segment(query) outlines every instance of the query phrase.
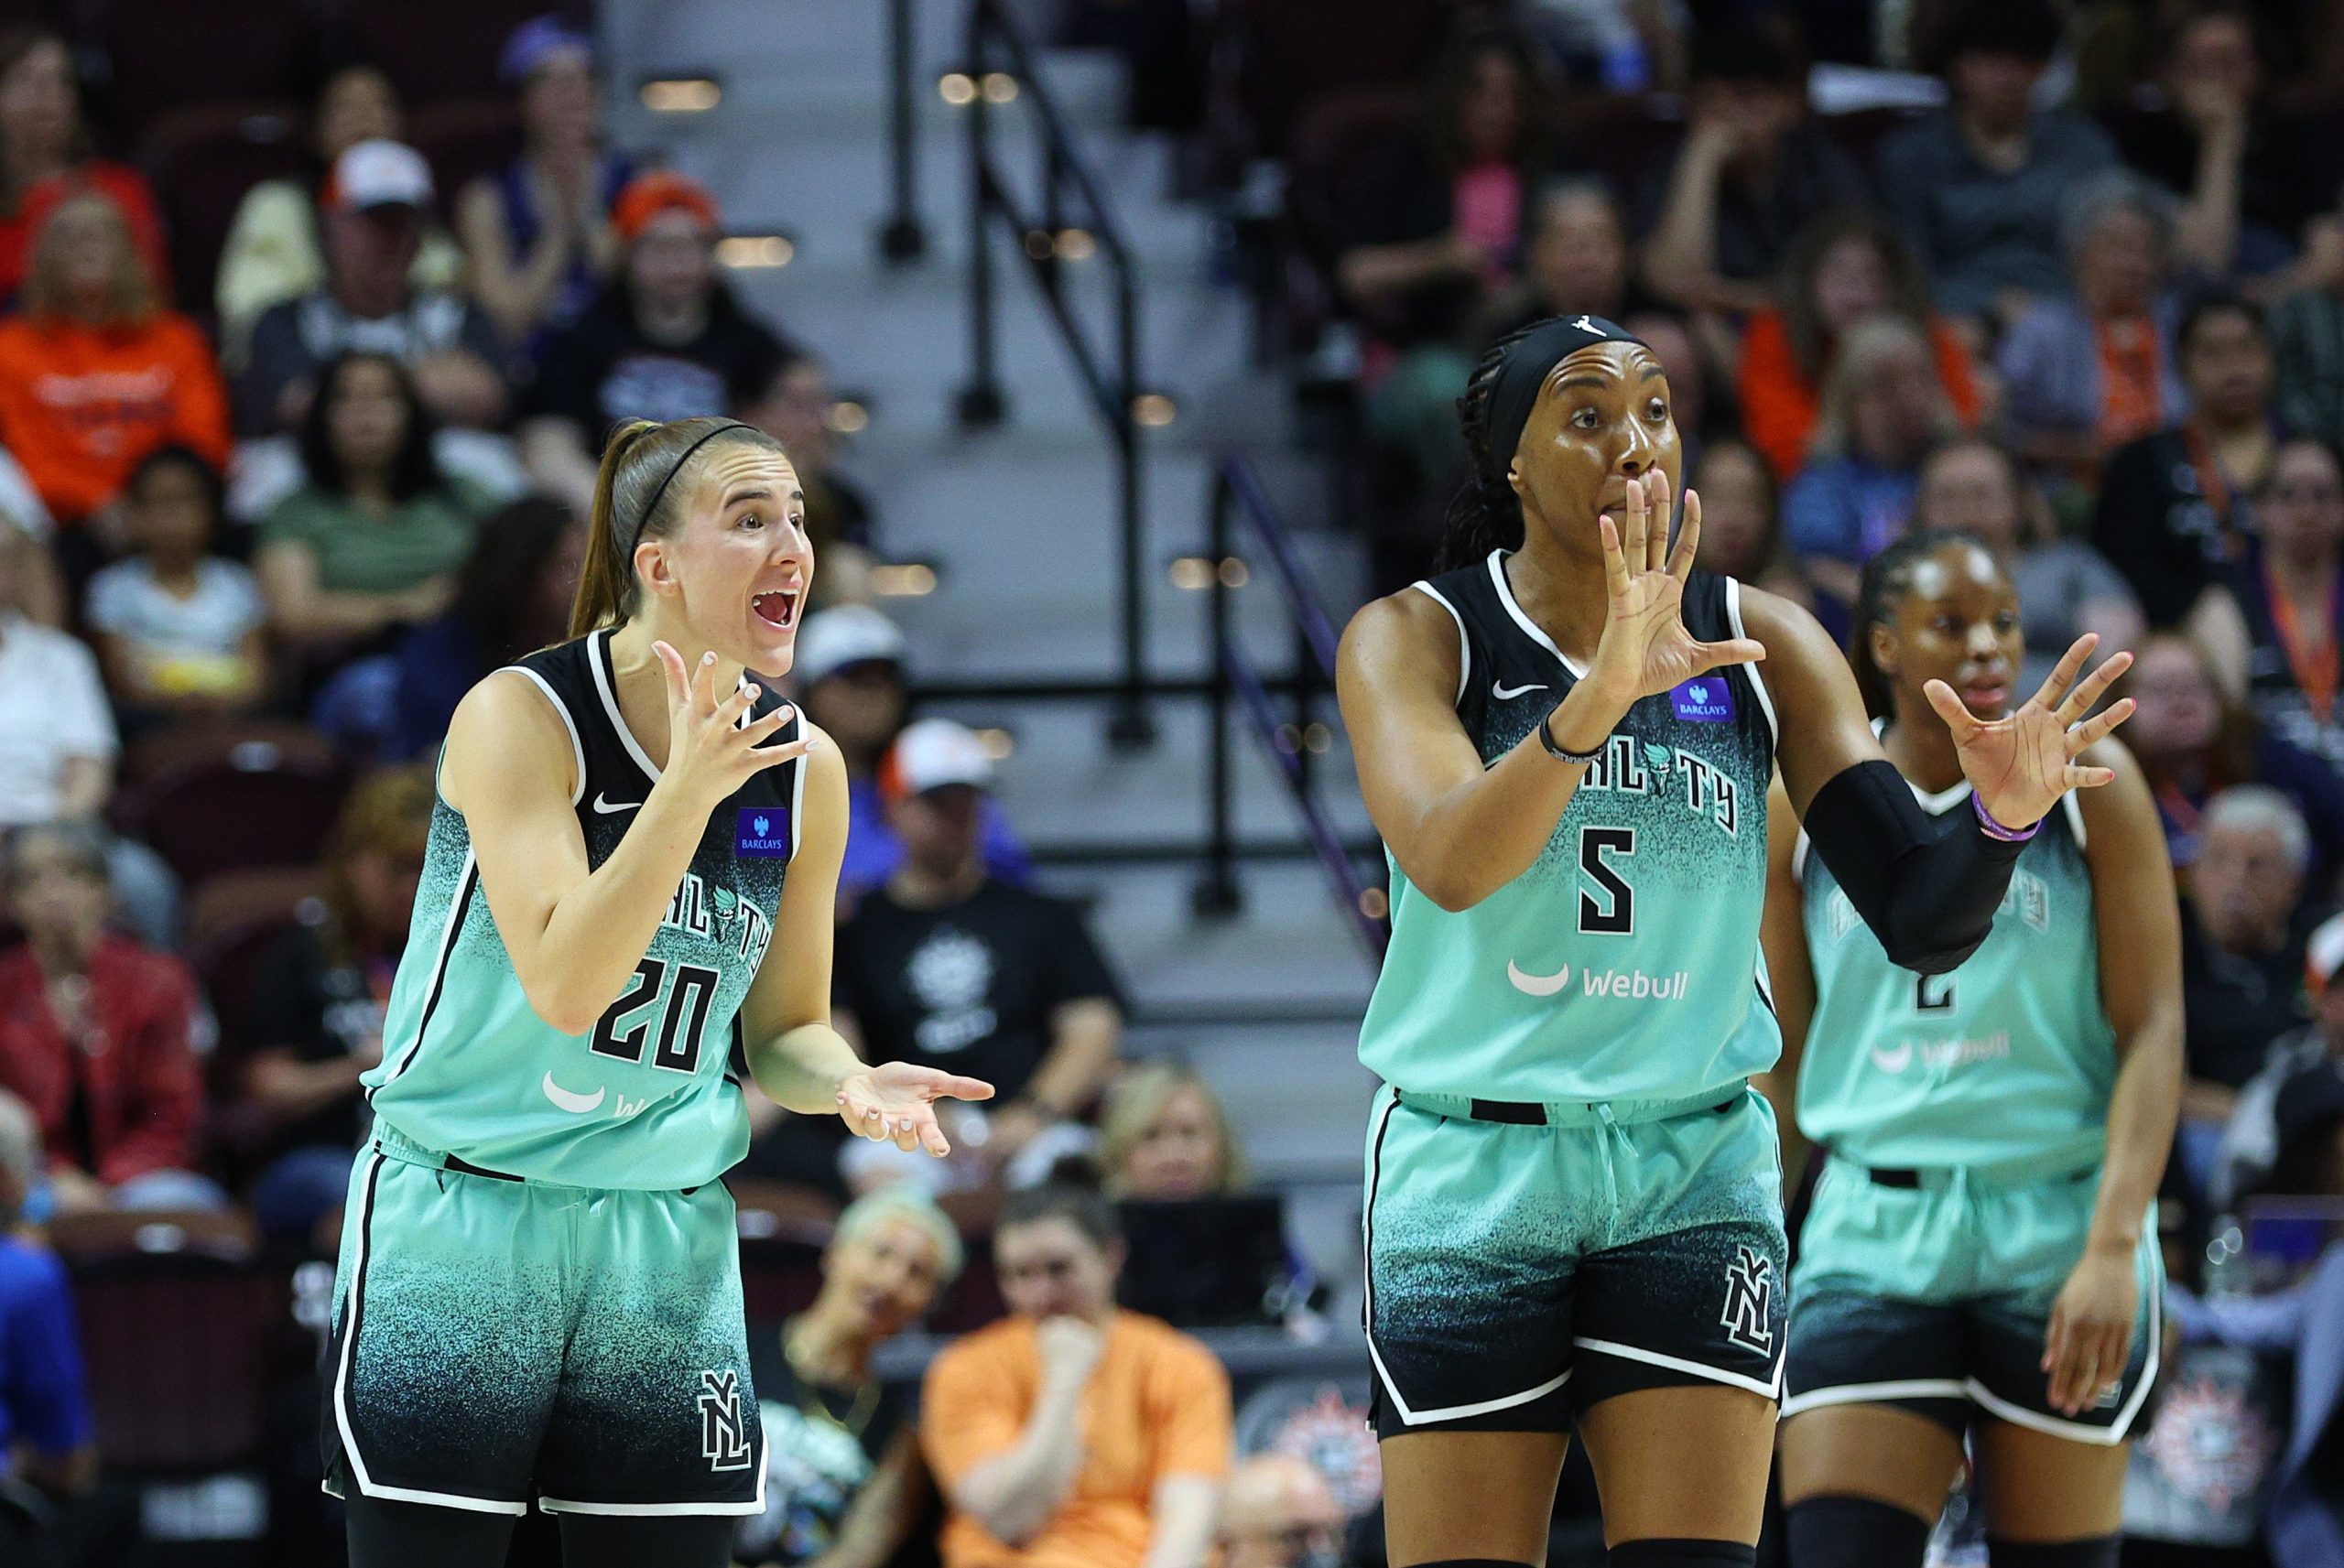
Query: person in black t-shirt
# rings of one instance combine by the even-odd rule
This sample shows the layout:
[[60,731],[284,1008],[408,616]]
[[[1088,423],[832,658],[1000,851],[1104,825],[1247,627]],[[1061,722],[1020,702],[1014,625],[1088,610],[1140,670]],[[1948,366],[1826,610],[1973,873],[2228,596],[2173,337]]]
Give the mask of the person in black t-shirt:
[[591,502],[597,459],[610,429],[622,421],[639,418],[665,421],[730,413],[732,388],[767,384],[787,351],[782,340],[745,308],[717,273],[714,249],[721,219],[713,197],[700,184],[672,171],[639,175],[620,192],[611,220],[626,250],[622,272],[573,324],[551,339],[518,407],[519,434],[527,468],[537,483],[585,510]]
[[868,894],[839,932],[835,968],[838,1009],[863,1052],[983,1076],[997,1087],[999,1108],[985,1116],[984,1155],[997,1171],[1047,1128],[1087,1111],[1115,1065],[1123,1010],[1118,988],[1075,909],[1065,903],[996,881],[988,873],[980,847],[980,806],[992,777],[992,762],[974,734],[950,720],[930,719],[908,726],[882,766],[881,785],[891,822],[905,846],[905,859],[884,885]]
[[953,1223],[916,1188],[902,1184],[859,1199],[842,1214],[822,1261],[822,1288],[808,1310],[774,1329],[752,1325],[751,1370],[765,1440],[765,1511],[742,1520],[733,1546],[736,1561],[754,1566],[889,1563],[933,1507],[934,1488],[919,1453],[913,1390],[884,1385],[872,1373],[872,1357],[883,1344],[917,1323],[961,1269],[964,1249]]
[[2176,334],[2177,359],[2192,411],[2185,420],[2119,448],[2107,461],[2090,541],[2127,578],[2153,629],[2185,623],[2206,594],[2243,558],[2253,529],[2250,495],[2263,485],[2282,434],[2272,406],[2274,363],[2269,335],[2260,308],[2238,296],[2214,292],[2198,297],[2184,313]]
[[419,765],[384,771],[357,786],[345,806],[328,852],[328,892],[320,917],[288,927],[265,957],[242,1033],[251,1051],[244,1080],[244,1099],[276,1155],[254,1184],[249,1201],[264,1230],[272,1236],[302,1238],[344,1201],[352,1159],[366,1119],[358,1076],[381,1060],[381,1033],[391,984],[407,935],[432,808],[434,788],[429,769]]

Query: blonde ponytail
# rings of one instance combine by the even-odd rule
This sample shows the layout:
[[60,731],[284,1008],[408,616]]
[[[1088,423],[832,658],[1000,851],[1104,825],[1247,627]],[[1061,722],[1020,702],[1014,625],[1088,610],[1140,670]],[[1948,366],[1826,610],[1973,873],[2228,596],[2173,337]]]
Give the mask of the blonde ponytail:
[[635,609],[635,549],[643,540],[662,537],[673,529],[683,514],[690,486],[679,476],[678,464],[702,457],[698,449],[736,444],[755,445],[781,453],[780,443],[752,427],[716,416],[700,416],[664,424],[647,420],[630,420],[613,431],[602,454],[591,503],[587,556],[573,601],[569,631],[573,638],[604,627],[624,624]]

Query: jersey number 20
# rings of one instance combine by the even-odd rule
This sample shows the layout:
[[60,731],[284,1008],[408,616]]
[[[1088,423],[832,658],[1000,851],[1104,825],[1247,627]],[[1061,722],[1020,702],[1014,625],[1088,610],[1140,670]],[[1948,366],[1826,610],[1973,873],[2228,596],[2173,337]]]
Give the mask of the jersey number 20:
[[1607,860],[1607,853],[1627,858],[1634,852],[1635,832],[1631,827],[1588,826],[1580,830],[1579,863],[1585,880],[1579,894],[1578,928],[1581,933],[1623,935],[1633,932],[1634,914],[1634,891]]
[[698,1067],[702,1031],[720,976],[715,969],[646,957],[638,965],[627,986],[597,1023],[590,1048],[596,1053],[640,1064],[656,1019],[657,1034],[650,1063],[656,1068],[690,1074]]

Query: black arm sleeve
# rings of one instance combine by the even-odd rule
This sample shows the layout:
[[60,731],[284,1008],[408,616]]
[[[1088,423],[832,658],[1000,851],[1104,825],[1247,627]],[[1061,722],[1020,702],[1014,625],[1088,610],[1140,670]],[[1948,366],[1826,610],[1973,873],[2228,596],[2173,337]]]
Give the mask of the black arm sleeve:
[[1890,958],[1899,966],[1930,975],[1953,970],[1986,938],[2024,844],[2002,841],[1984,832],[1972,811],[1960,811],[1949,826],[1932,819],[1920,809],[1902,775],[1886,761],[1874,760],[1850,766],[1829,779],[1815,795],[1802,821],[1812,846]]

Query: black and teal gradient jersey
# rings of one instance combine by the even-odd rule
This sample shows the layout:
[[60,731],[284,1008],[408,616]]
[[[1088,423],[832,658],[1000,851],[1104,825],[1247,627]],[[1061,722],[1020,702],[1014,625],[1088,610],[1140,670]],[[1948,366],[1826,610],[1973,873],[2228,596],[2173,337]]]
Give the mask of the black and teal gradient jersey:
[[[2012,1173],[2063,1174],[2097,1164],[2105,1147],[2107,1113],[2117,1071],[2116,1035],[2102,1005],[2093,894],[2082,806],[2072,793],[2062,797],[2022,851],[1987,939],[1959,968],[1943,976],[1920,976],[1894,965],[1802,834],[1793,861],[1804,891],[1804,923],[1817,999],[1797,1077],[1797,1120],[1808,1137],[1857,1164],[1893,1169],[1984,1168]],[[1914,788],[1923,809],[1937,816],[1972,809],[1967,784],[1935,795]]]
[[[1776,724],[1770,698],[1752,668],[1721,667],[1635,703],[1587,771],[1543,852],[1525,872],[1464,912],[1445,912],[1391,863],[1393,939],[1362,1029],[1362,1062],[1400,1089],[1521,1101],[1573,1102],[1674,1098],[1727,1087],[1772,1065],[1781,1049],[1758,943],[1766,874],[1766,796],[1773,767]],[[1488,766],[1522,741],[1582,676],[1514,600],[1499,551],[1483,561],[1414,586],[1448,610],[1462,639],[1457,715]],[[1710,642],[1743,635],[1737,581],[1696,570],[1685,587],[1682,619],[1693,638]]]
[[[531,1009],[489,910],[465,818],[443,800],[436,804],[407,945],[388,1003],[382,1063],[364,1077],[375,1118],[415,1143],[490,1170],[537,1181],[611,1189],[689,1188],[714,1180],[744,1154],[750,1135],[740,1087],[738,1011],[772,940],[785,880],[802,831],[803,760],[760,771],[714,812],[646,957],[591,1033],[568,1036]],[[607,630],[532,654],[513,667],[537,686],[563,719],[574,750],[578,784],[573,804],[591,866],[598,867],[615,850],[659,774],[620,716]],[[794,740],[804,719],[794,716],[770,744]],[[779,700],[770,691],[758,699],[761,713]]]

